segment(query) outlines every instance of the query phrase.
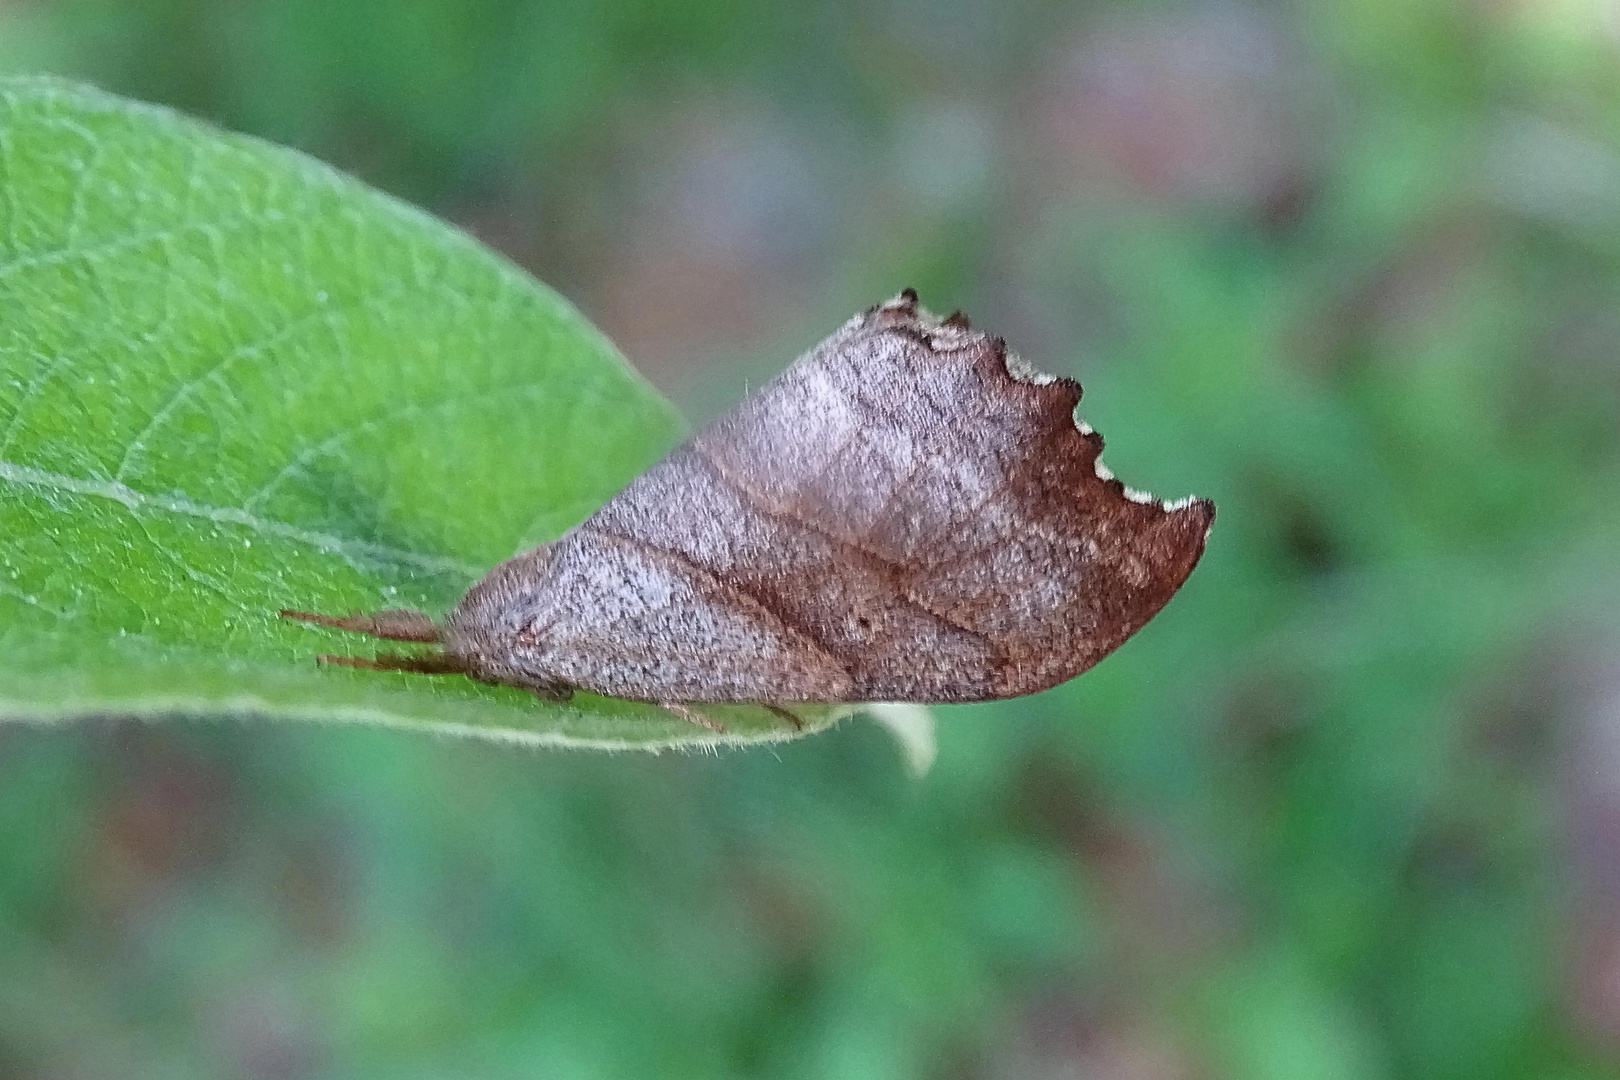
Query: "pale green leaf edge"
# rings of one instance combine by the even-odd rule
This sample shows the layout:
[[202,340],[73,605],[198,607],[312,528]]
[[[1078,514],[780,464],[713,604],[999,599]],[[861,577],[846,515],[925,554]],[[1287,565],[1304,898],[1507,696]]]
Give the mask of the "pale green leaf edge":
[[[821,706],[794,709],[805,721],[802,731],[784,725],[775,730],[719,733],[680,721],[693,732],[665,739],[621,739],[574,736],[561,731],[537,731],[450,721],[427,721],[383,709],[346,706],[311,708],[291,707],[251,696],[208,700],[205,708],[179,695],[169,699],[158,698],[81,700],[63,707],[52,715],[38,708],[19,709],[0,699],[0,721],[43,727],[99,719],[158,721],[182,719],[195,720],[285,721],[370,726],[540,749],[583,749],[613,752],[630,751],[657,754],[670,750],[697,752],[793,741],[828,729],[862,711],[876,713],[872,707],[857,705]],[[927,771],[927,766],[918,767],[908,739],[896,736],[914,776]],[[588,715],[564,705],[547,703],[547,709],[564,714]]]

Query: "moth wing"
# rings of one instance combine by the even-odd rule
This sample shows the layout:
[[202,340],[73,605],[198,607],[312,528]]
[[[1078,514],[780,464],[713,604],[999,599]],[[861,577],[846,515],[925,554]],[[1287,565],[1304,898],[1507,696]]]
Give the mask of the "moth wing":
[[1075,419],[1079,384],[1028,373],[998,340],[921,312],[909,292],[857,318],[631,484],[558,544],[552,586],[568,585],[576,615],[556,626],[584,686],[627,696],[702,701],[974,701],[1038,691],[1083,672],[1130,636],[1166,603],[1196,565],[1213,518],[1213,504],[1196,499],[1169,506],[1124,488],[1098,463],[1102,439]]

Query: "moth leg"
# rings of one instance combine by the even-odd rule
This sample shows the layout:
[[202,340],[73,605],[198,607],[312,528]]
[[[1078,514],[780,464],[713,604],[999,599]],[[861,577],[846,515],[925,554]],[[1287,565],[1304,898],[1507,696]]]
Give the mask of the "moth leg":
[[725,734],[727,730],[722,724],[706,714],[685,704],[677,702],[660,701],[655,703],[661,708],[680,718],[709,729],[720,734]]
[[803,731],[804,725],[802,719],[790,710],[782,706],[770,704],[761,704],[763,708],[789,723],[795,731]]
[[425,613],[409,609],[385,609],[370,615],[354,612],[347,616],[332,616],[299,610],[283,609],[278,612],[280,617],[368,635],[389,640],[432,643],[440,640],[439,629]]
[[462,658],[443,653],[425,656],[409,656],[393,654],[382,654],[375,658],[321,654],[316,657],[317,664],[343,666],[367,670],[404,672],[422,674],[467,674],[467,666]]
[[[565,702],[571,699],[576,689],[568,683],[557,682],[539,684],[523,683],[522,688],[528,691],[541,700],[549,702]],[[497,685],[512,685],[498,680],[481,680]]]

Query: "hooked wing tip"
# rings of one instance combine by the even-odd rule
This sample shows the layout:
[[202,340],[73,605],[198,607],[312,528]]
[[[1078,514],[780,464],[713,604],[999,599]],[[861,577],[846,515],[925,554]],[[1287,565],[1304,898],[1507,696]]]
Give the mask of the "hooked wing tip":
[[1163,504],[1166,513],[1179,513],[1191,515],[1194,521],[1202,526],[1200,545],[1206,541],[1212,529],[1216,514],[1216,508],[1214,502],[1206,497],[1188,496],[1176,501]]

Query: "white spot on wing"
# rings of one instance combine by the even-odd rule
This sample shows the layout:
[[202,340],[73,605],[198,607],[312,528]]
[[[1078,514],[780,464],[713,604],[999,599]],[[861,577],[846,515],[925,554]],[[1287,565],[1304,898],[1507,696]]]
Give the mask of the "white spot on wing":
[[1018,381],[1035,385],[1047,385],[1055,381],[1056,377],[1040,371],[1029,364],[1018,354],[1008,351],[1005,355],[1006,368],[1010,376]]

